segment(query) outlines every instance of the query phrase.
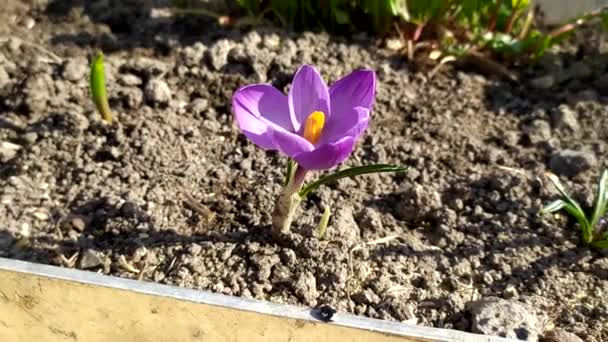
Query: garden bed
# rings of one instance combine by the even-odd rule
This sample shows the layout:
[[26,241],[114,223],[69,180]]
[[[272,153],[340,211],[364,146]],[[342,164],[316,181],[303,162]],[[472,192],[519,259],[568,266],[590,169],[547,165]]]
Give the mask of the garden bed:
[[[111,1],[111,12],[89,3],[84,8],[69,1],[43,1],[21,2],[9,0],[0,18],[0,256],[67,267],[274,302],[313,306],[328,303],[341,312],[438,327],[532,338],[558,327],[592,341],[608,340],[608,303],[602,299],[608,291],[608,259],[601,253],[579,246],[577,227],[562,216],[538,219],[537,210],[556,196],[542,174],[548,170],[559,173],[576,198],[590,205],[597,177],[608,152],[608,91],[606,41],[600,40],[598,51],[589,51],[589,38],[582,39],[584,50],[574,45],[546,57],[534,69],[522,70],[520,83],[510,83],[469,70],[446,68],[432,77],[416,71],[399,55],[362,36],[351,40],[310,33],[298,34],[264,28],[248,31],[229,30],[203,18],[173,21],[168,12],[133,1]],[[245,139],[234,124],[229,103],[234,90],[247,83],[268,82],[285,91],[300,64],[313,63],[330,82],[361,66],[375,69],[378,79],[377,96],[369,128],[346,166],[391,162],[411,167],[405,175],[385,174],[342,180],[321,189],[304,204],[305,210],[295,223],[298,233],[279,243],[270,236],[270,215],[283,181],[285,159],[273,152],[264,152]],[[102,123],[88,94],[88,57],[96,46],[105,52],[110,101],[119,123],[111,127]],[[528,322],[501,322],[504,331],[486,331],[493,323],[479,323],[480,309],[505,308],[522,313]],[[310,233],[326,203],[334,209],[325,242]]]

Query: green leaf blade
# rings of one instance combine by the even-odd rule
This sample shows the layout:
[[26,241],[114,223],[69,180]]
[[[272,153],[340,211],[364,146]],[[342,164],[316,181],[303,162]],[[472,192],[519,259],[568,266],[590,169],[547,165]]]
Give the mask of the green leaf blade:
[[325,208],[317,229],[317,235],[319,240],[324,240],[326,233],[329,220],[330,216],[330,208],[328,204]]
[[561,200],[556,200],[547,205],[540,209],[539,214],[540,215],[542,215],[559,211],[564,208],[567,204],[567,203],[560,199]]
[[374,173],[397,172],[404,172],[408,169],[406,167],[390,164],[375,164],[364,166],[354,167],[336,172],[321,178],[318,180],[303,187],[299,194],[303,198],[307,197],[311,193],[313,192],[322,185],[343,178],[350,178],[355,176]]
[[608,183],[608,168],[602,172],[598,185],[593,214],[591,219],[590,226],[593,228],[595,228],[599,221],[601,217],[605,214],[608,201],[607,193]]
[[578,212],[582,213],[583,217],[585,217],[585,221],[587,221],[583,210],[577,202],[567,194],[563,185],[559,179],[556,175],[551,173],[547,173],[547,176],[561,196],[563,201],[564,201],[571,206]]
[[591,242],[592,238],[592,226],[590,226],[589,222],[585,215],[584,211],[578,207],[573,206],[569,203],[565,203],[563,209],[569,214],[575,218],[579,225],[581,229],[582,238],[583,242],[587,244]]
[[600,249],[604,249],[608,248],[608,240],[602,240],[598,241],[595,241],[590,243],[590,246]]

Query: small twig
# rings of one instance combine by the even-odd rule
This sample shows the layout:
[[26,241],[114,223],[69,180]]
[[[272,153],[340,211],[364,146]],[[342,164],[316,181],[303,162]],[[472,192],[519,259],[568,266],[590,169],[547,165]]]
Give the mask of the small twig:
[[247,25],[256,25],[263,19],[262,17],[270,10],[268,9],[263,10],[258,17],[251,17],[235,18],[231,16],[227,15],[220,14],[206,9],[200,8],[172,8],[173,12],[178,15],[194,15],[205,16],[210,17],[216,19],[220,26],[230,26],[239,27]]
[[399,237],[399,235],[392,235],[370,241],[365,243],[365,245],[371,246],[389,242]]
[[190,208],[195,211],[204,218],[207,223],[210,223],[214,221],[216,217],[216,213],[212,211],[205,206],[201,204],[189,194],[182,189],[183,202]]
[[409,61],[412,61],[414,59],[415,49],[415,45],[413,41],[408,39],[406,42],[407,50],[407,57]]
[[499,169],[519,175],[523,176],[525,178],[530,181],[535,180],[542,186],[544,184],[541,178],[537,176],[536,177],[527,172],[522,169],[509,167],[501,165],[497,165],[495,166]]
[[531,8],[528,11],[527,16],[525,20],[521,31],[518,37],[519,40],[523,40],[527,37],[530,30],[534,21],[534,10],[535,9]]
[[401,42],[405,42],[406,55],[408,60],[412,60],[413,58],[413,45],[411,40],[407,39],[406,38],[399,26],[396,22],[394,24],[396,32],[397,32],[401,41]]
[[523,170],[518,168],[514,168],[506,166],[500,165],[496,165],[497,168],[502,170],[510,172],[524,176],[526,178],[531,178],[529,174]]
[[564,25],[555,29],[548,34],[549,39],[554,39],[560,36],[570,32],[581,26],[593,18],[598,17],[602,15],[604,11],[608,11],[608,5],[607,5],[600,8],[583,15],[572,22]]
[[80,253],[76,252],[70,258],[66,258],[64,254],[62,253],[59,254],[58,257],[62,265],[67,267],[69,268],[73,268],[76,262],[77,258],[79,254]]
[[173,257],[168,267],[167,268],[165,273],[169,273],[172,269],[174,266],[177,259],[177,257]]
[[144,264],[138,276],[138,280],[142,281],[144,277],[146,273],[147,273],[151,270],[157,266],[148,267],[148,258],[144,259]]
[[141,271],[128,263],[125,258],[124,255],[120,255],[118,259],[119,266],[123,269],[127,271],[132,273],[139,274],[140,272]]
[[482,54],[474,50],[472,50],[464,56],[473,64],[486,70],[487,72],[496,74],[505,78],[513,82],[517,82],[518,80],[517,76],[513,72],[509,71],[506,67],[488,58]]
[[438,71],[446,64],[450,62],[456,61],[456,57],[451,55],[443,58],[441,60],[430,72],[429,74],[429,78],[433,78]]

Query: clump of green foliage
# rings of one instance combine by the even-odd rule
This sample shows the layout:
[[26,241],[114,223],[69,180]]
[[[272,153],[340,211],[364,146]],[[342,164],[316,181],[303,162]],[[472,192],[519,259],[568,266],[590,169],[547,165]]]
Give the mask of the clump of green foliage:
[[388,29],[398,15],[398,0],[268,0],[235,0],[239,5],[247,11],[249,15],[259,17],[266,17],[280,25],[297,30],[324,30],[334,33],[345,33],[357,30],[355,23],[367,28],[376,33],[383,32]]
[[608,231],[605,226],[604,217],[607,213],[608,209],[608,168],[601,175],[598,184],[595,201],[591,215],[586,214],[578,202],[571,198],[566,192],[563,185],[555,174],[548,174],[548,178],[553,184],[559,193],[561,198],[552,202],[541,209],[538,214],[554,213],[562,209],[575,218],[579,225],[581,230],[581,238],[583,243],[592,247],[603,249],[608,247]]
[[508,58],[526,55],[537,57],[543,54],[546,49],[560,41],[580,25],[596,18],[601,18],[604,23],[608,24],[608,11],[603,8],[574,19],[553,31],[544,33],[535,28],[535,9],[531,0],[235,0],[252,17],[269,19],[279,24],[296,30],[311,29],[320,29],[335,33],[350,33],[360,31],[369,31],[375,34],[386,34],[395,29],[409,44],[424,40],[445,55],[458,57],[483,52],[487,52]]

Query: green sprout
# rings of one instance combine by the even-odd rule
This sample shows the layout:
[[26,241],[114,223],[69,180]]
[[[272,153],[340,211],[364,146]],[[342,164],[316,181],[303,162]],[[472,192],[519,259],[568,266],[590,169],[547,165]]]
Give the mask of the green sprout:
[[330,216],[330,206],[326,205],[320,221],[317,228],[317,236],[319,240],[324,240],[325,237]]
[[608,231],[602,228],[603,218],[606,214],[608,210],[608,168],[601,175],[599,181],[594,205],[592,215],[588,216],[579,204],[567,194],[562,183],[555,174],[548,173],[547,176],[559,193],[562,198],[552,202],[544,207],[539,212],[540,215],[564,210],[576,219],[581,229],[583,243],[592,247],[603,249],[608,247]]
[[103,52],[98,51],[94,57],[91,65],[90,80],[91,93],[94,104],[104,120],[108,123],[112,123],[112,115],[108,101],[107,96],[105,80],[105,71],[103,61]]

